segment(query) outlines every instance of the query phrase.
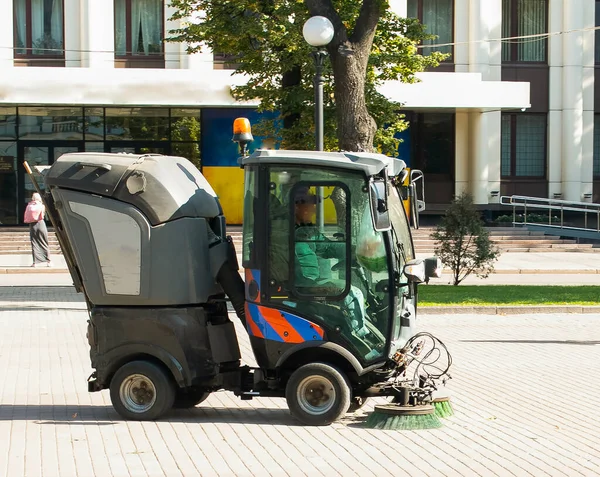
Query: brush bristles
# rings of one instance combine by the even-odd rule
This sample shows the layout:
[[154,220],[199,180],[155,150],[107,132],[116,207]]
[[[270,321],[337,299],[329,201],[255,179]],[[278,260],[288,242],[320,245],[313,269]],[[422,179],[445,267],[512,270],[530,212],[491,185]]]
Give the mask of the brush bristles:
[[447,418],[453,416],[454,412],[451,404],[449,400],[441,400],[439,401],[434,401],[435,414],[441,418]]
[[368,428],[384,430],[407,430],[434,429],[442,427],[442,423],[435,413],[422,415],[393,415],[374,411],[369,416],[365,424]]

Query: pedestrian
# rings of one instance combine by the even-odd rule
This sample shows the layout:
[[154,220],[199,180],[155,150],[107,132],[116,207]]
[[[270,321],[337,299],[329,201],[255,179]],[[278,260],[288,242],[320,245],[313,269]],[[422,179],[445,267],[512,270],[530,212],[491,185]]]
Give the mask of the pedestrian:
[[44,220],[45,212],[45,207],[42,202],[40,194],[36,192],[32,194],[32,199],[27,205],[24,216],[24,223],[29,224],[30,238],[32,249],[33,262],[32,267],[38,267],[44,265],[50,267],[51,265],[48,241],[48,231]]

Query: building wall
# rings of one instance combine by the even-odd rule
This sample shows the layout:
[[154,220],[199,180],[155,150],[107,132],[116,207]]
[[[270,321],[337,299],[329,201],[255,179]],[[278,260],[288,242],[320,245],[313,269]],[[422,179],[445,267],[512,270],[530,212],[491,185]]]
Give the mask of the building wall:
[[[63,66],[41,68],[17,66],[11,50],[14,41],[12,1],[4,2],[0,19],[0,66],[4,73],[0,79],[0,108],[59,105],[87,108],[121,107],[212,108],[251,106],[236,104],[229,94],[229,87],[244,78],[231,77],[230,72],[214,67],[212,53],[185,54],[185,44],[165,43],[163,67],[156,69],[128,69],[127,64],[115,62],[115,13],[113,0],[64,0],[65,22],[64,33],[65,57]],[[506,181],[501,175],[501,114],[508,109],[518,113],[517,105],[528,104],[520,84],[503,82],[504,68],[501,57],[501,42],[492,40],[502,37],[502,0],[454,0],[453,31],[455,44],[451,64],[444,65],[436,72],[423,74],[421,83],[413,85],[392,84],[388,90],[396,94],[421,119],[431,113],[454,116],[453,154],[448,154],[453,174],[430,175],[432,189],[442,191],[442,208],[454,194],[464,190],[472,193],[477,203],[485,207],[498,201],[498,193]],[[580,34],[585,53],[576,65],[564,63],[562,50],[570,46],[573,38],[569,35],[551,37],[549,46],[548,145],[548,178],[550,191],[572,197],[587,193],[591,187],[593,100],[593,33]],[[223,156],[213,151],[203,153],[207,174],[211,175],[217,192],[224,198],[224,207],[236,223],[241,219],[241,207],[227,177],[234,177],[232,165],[220,164]],[[560,29],[567,20],[570,25],[593,23],[593,0],[550,0],[550,31]],[[174,10],[165,2],[165,31],[178,27],[178,23],[168,20]],[[403,16],[408,12],[407,0],[393,0],[392,7]],[[202,129],[202,149],[214,139]],[[575,87],[567,95],[561,85],[565,80]],[[578,137],[573,137],[572,130],[576,126],[580,132]],[[581,97],[580,103],[572,103],[572,97]],[[21,139],[15,138],[15,152]],[[574,106],[565,108],[565,101]],[[20,167],[15,156],[15,168]]]

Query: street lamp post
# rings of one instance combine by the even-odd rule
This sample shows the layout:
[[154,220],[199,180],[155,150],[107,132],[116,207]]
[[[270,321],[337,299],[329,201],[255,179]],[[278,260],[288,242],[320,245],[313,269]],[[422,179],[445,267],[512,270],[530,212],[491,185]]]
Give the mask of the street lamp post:
[[[315,149],[322,152],[324,148],[324,137],[323,86],[324,80],[322,73],[324,61],[327,55],[327,51],[323,48],[330,43],[334,35],[334,29],[332,23],[328,18],[321,16],[313,16],[306,21],[303,27],[303,35],[307,43],[316,48],[312,53],[315,66],[314,87],[314,92],[315,110],[314,114],[315,120]],[[324,227],[323,199],[323,191],[320,186],[317,190],[317,225],[322,232]]]
[[315,16],[308,19],[305,23],[303,29],[303,35],[307,43],[316,48],[312,53],[315,66],[314,87],[315,109],[315,136],[316,150],[323,151],[323,84],[324,80],[322,73],[324,61],[327,55],[327,51],[323,48],[330,43],[333,38],[334,33],[334,29],[330,20],[322,16]]

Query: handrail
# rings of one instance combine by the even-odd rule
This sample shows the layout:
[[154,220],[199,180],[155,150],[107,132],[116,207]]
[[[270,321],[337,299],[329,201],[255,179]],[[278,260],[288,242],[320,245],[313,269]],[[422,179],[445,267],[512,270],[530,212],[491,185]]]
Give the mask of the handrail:
[[[591,230],[588,226],[588,214],[592,214],[596,215],[596,226],[595,230],[600,233],[600,204],[586,202],[570,201],[559,199],[549,199],[543,198],[514,195],[512,196],[502,196],[500,199],[500,205],[512,206],[513,210],[513,226],[517,223],[542,225],[541,224],[527,221],[527,209],[543,209],[548,211],[548,225],[561,228],[565,228],[564,221],[564,211],[584,213],[584,227],[575,227],[569,226],[568,229]],[[552,224],[552,216],[551,211],[560,210],[560,225]],[[524,211],[524,222],[516,222],[516,209],[521,207]]]

